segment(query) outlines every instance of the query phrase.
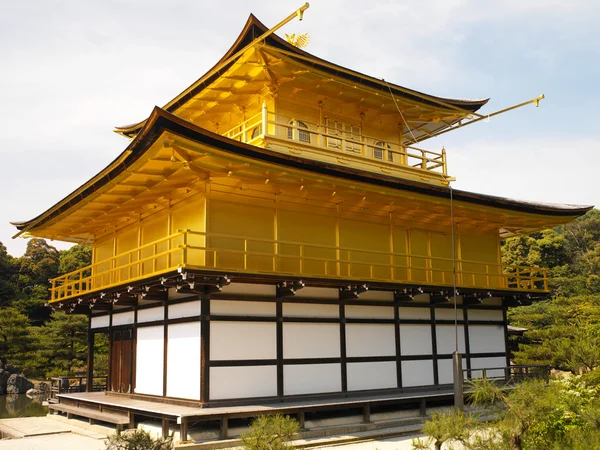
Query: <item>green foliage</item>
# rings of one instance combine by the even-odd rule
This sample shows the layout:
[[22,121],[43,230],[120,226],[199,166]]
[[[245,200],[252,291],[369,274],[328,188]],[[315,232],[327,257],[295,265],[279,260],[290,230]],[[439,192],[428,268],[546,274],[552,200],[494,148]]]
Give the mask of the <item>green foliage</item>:
[[429,440],[425,443],[420,439],[412,440],[413,449],[427,449],[432,442],[435,449],[440,450],[445,442],[451,441],[463,443],[468,442],[471,436],[473,427],[474,429],[476,422],[473,416],[456,409],[449,409],[436,414],[432,414],[431,418],[425,423],[422,432],[429,436]]
[[29,357],[28,352],[32,347],[32,339],[29,330],[29,323],[28,318],[13,307],[0,308],[0,361],[4,365],[11,363],[18,365],[22,363]]
[[[54,278],[64,271],[73,271],[91,264],[91,247],[86,245],[77,245],[66,251],[58,251],[42,239],[30,239],[25,254],[19,258],[9,256],[5,248],[0,242],[0,361],[18,366],[29,376],[73,375],[75,371],[84,367],[87,350],[87,319],[83,316],[60,313],[51,314],[51,309],[45,306],[49,299],[50,278]],[[97,370],[107,371],[107,353],[108,343],[100,338],[96,351],[99,356]]]
[[248,450],[270,450],[291,449],[295,448],[287,444],[291,439],[293,435],[299,431],[299,423],[293,418],[277,414],[269,416],[258,416],[252,423],[248,432],[244,433],[241,438],[244,448]]
[[162,438],[153,439],[149,432],[136,429],[137,430],[122,432],[118,431],[114,434],[109,436],[106,442],[106,450],[169,450],[173,448],[173,436],[169,436],[166,438]]

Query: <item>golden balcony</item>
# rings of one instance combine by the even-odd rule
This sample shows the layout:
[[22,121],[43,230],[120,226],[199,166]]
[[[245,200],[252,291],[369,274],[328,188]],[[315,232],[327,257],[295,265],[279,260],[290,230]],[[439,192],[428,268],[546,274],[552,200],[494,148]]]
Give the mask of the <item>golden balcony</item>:
[[[52,279],[51,301],[59,301],[137,282],[181,269],[200,270],[219,273],[266,274],[290,277],[302,277],[420,285],[453,287],[453,259],[406,253],[383,252],[341,247],[313,245],[290,241],[258,239],[237,236],[185,230],[95,263],[79,270]],[[456,262],[457,287],[542,293],[548,292],[547,269],[517,266],[509,266],[458,258]]]
[[454,178],[448,177],[446,151],[435,152],[414,147],[406,147],[391,140],[363,134],[361,128],[324,118],[321,124],[289,117],[269,111],[265,104],[262,111],[223,133],[227,137],[244,143],[310,159],[368,171],[439,184],[441,178],[447,181]]

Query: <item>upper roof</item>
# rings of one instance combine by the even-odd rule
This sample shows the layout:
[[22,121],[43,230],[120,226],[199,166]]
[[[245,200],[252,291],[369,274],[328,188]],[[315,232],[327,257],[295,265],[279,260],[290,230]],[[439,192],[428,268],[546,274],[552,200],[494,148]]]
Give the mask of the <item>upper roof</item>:
[[[438,186],[316,161],[291,154],[286,154],[236,141],[197,126],[157,107],[129,146],[111,163],[94,177],[48,210],[31,220],[12,223],[22,232],[30,232],[35,235],[76,242],[88,239],[92,225],[99,218],[108,223],[113,223],[124,210],[118,207],[106,209],[106,202],[100,201],[78,218],[80,226],[69,235],[57,234],[70,228],[63,224],[75,211],[84,209],[104,195],[138,197],[139,204],[151,208],[158,195],[188,186],[191,180],[198,178],[198,173],[205,173],[211,177],[210,170],[224,178],[228,177],[226,170],[218,167],[219,161],[255,161],[257,173],[277,170],[289,177],[320,177],[330,182],[337,180],[363,196],[360,190],[372,185],[373,195],[392,195],[385,192],[404,192],[415,197],[417,202],[430,199],[431,209],[448,208],[449,188],[442,185]],[[482,223],[490,220],[490,214],[502,221],[500,228],[506,230],[505,235],[517,234],[568,222],[578,216],[585,214],[592,206],[569,205],[529,202],[453,189],[456,217],[475,217]],[[129,193],[115,193],[114,188],[141,168],[146,167],[146,173],[154,173],[158,181],[168,183],[156,189],[153,181],[148,189],[129,178]],[[183,150],[177,150],[177,162],[172,155],[170,146],[164,153],[167,138],[187,141],[190,148],[197,144],[199,148],[187,152],[188,161],[182,161]],[[252,177],[251,167],[242,163],[246,171],[243,176]],[[419,206],[425,215],[428,206]],[[483,207],[492,208],[487,211],[480,211]],[[155,164],[149,168],[141,164]]]
[[[286,59],[336,79],[344,80],[350,83],[379,92],[388,97],[393,96],[396,102],[403,100],[427,106],[445,109],[452,116],[448,119],[431,124],[420,133],[423,137],[427,136],[426,132],[436,132],[450,127],[461,119],[474,113],[487,103],[489,99],[469,100],[437,97],[387,82],[332,63],[311,54],[291,44],[274,34],[270,34],[264,41],[264,48],[282,52]],[[242,31],[232,46],[218,62],[205,74],[163,107],[165,111],[176,114],[177,110],[183,106],[216,81],[232,67],[238,59],[227,62],[234,55],[242,50],[269,29],[251,13]],[[115,132],[131,138],[137,134],[148,119],[134,124],[116,127]],[[417,128],[422,129],[424,125],[420,124]],[[416,140],[421,140],[418,134]]]

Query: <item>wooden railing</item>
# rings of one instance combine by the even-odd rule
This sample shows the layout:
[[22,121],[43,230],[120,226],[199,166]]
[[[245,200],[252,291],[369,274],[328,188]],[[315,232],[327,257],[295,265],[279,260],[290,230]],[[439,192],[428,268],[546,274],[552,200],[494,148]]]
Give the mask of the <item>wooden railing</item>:
[[464,379],[473,380],[484,378],[493,381],[508,384],[513,384],[529,380],[540,379],[548,381],[550,376],[550,365],[512,365],[507,367],[478,368],[476,369],[463,369]]
[[[62,376],[60,377],[55,377],[51,378],[51,398],[56,398],[56,394],[79,392],[84,392],[87,388],[87,376]],[[105,391],[107,386],[107,376],[97,376],[93,378],[93,382],[92,391]]]
[[410,146],[406,147],[397,142],[387,141],[377,137],[365,135],[352,130],[338,129],[330,125],[314,123],[302,119],[302,127],[297,120],[270,112],[264,104],[262,111],[222,134],[227,137],[243,142],[261,146],[261,142],[274,143],[287,148],[292,153],[301,149],[312,149],[314,153],[326,156],[336,156],[342,165],[352,161],[377,163],[385,172],[385,167],[408,167],[428,172],[432,171],[447,176],[447,166],[445,149],[439,153]]
[[[453,282],[452,259],[409,253],[386,252],[336,246],[313,245],[299,242],[253,238],[185,230],[112,257],[51,280],[52,301],[61,300],[158,275],[184,267],[235,272],[258,273],[268,273],[292,276],[351,279],[366,281],[409,283],[451,287]],[[457,259],[457,286],[462,287],[544,292],[548,290],[546,269],[517,266],[506,266],[488,262]]]

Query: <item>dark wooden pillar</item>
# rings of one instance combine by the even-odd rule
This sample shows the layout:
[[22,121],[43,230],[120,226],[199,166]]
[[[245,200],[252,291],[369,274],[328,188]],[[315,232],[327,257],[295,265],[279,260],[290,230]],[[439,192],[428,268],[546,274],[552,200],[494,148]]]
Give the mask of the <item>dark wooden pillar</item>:
[[88,327],[88,340],[87,363],[87,370],[86,392],[93,392],[93,379],[94,347],[95,335],[91,328],[91,317],[90,319],[90,327]]

